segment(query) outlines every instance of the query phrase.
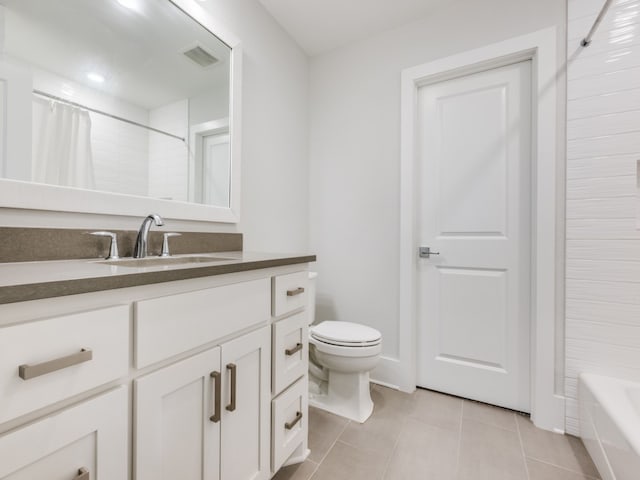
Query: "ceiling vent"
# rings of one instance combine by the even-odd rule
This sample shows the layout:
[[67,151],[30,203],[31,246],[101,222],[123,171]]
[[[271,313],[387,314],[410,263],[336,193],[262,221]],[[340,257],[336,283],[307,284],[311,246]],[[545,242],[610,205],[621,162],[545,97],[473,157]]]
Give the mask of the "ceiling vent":
[[218,62],[218,59],[205,50],[201,46],[197,46],[182,53],[191,60],[196,63],[200,66],[204,68],[208,67]]

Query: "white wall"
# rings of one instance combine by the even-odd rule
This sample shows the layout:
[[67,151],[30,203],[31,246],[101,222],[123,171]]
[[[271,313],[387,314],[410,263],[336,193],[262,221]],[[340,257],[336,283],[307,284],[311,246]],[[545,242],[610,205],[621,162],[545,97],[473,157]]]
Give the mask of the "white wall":
[[[402,69],[551,26],[558,26],[558,58],[564,59],[565,1],[486,0],[481,2],[466,1],[452,2],[429,17],[312,59],[310,71],[310,232],[311,250],[318,254],[318,319],[335,318],[365,323],[380,330],[383,335],[383,355],[392,359],[398,356],[399,255],[400,73]],[[564,125],[564,90],[559,82],[558,117]],[[564,158],[564,135],[560,131],[559,158]],[[393,383],[393,373],[377,379]],[[393,372],[393,367],[386,366],[385,371]]]
[[227,24],[241,39],[244,53],[243,66],[243,90],[242,215],[241,228],[245,236],[245,249],[271,251],[299,251],[308,249],[308,61],[306,56],[256,0],[211,0],[201,5]]
[[637,193],[636,178],[637,161],[640,157],[640,47],[640,1],[616,0],[589,47],[582,49],[578,43],[589,29],[602,4],[596,0],[570,0],[568,32],[567,192],[566,351],[566,389],[567,401],[566,422],[567,432],[578,434],[577,385],[576,377],[581,372],[597,373],[640,381],[640,231],[637,224],[636,197]]
[[191,126],[211,121],[229,117],[229,84],[219,85],[199,95],[189,99],[189,125]]
[[[242,175],[241,223],[236,225],[196,222],[172,221],[167,223],[166,229],[201,231],[239,231],[245,233],[245,249],[269,251],[306,251],[308,247],[308,179],[307,145],[308,129],[308,59],[301,50],[256,0],[211,0],[201,5],[222,22],[241,40],[244,52],[243,90]],[[77,214],[0,208],[0,226],[41,226],[67,228],[139,228],[141,219],[137,217]]]

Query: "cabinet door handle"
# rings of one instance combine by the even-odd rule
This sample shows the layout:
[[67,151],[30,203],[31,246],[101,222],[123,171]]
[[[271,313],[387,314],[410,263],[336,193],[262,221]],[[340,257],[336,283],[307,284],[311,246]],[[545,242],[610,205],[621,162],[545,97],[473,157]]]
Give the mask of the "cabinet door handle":
[[210,421],[216,423],[220,421],[221,415],[221,372],[215,371],[211,372],[210,376],[213,380],[212,385],[215,392],[212,393],[212,397],[214,398],[214,412],[212,416],[210,416]]
[[298,411],[293,421],[285,423],[285,429],[290,430],[301,420],[303,416],[302,412]]
[[78,470],[77,475],[73,480],[90,480],[90,472],[85,468],[83,467]]
[[297,352],[301,350],[302,350],[303,346],[302,343],[297,343],[295,347],[289,349],[285,349],[285,354],[288,356],[294,355]]
[[226,410],[231,412],[235,411],[236,407],[236,399],[237,377],[237,367],[234,363],[229,363],[226,368],[230,371],[231,380],[230,403],[226,406]]
[[81,349],[81,351],[70,355],[45,362],[33,365],[24,364],[19,366],[19,376],[24,380],[26,380],[57,371],[62,369],[88,361],[92,359],[92,351],[89,349]]
[[298,288],[290,290],[287,290],[287,296],[295,296],[300,294],[304,292],[306,290],[302,287],[298,287]]

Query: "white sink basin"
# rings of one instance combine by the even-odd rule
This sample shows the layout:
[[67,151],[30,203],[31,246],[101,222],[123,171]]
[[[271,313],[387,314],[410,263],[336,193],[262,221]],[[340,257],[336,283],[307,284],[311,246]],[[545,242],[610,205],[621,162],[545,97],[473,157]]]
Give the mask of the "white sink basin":
[[136,259],[132,258],[128,258],[102,261],[97,263],[108,265],[112,265],[124,267],[135,268],[166,266],[199,263],[209,263],[233,260],[229,258],[209,256],[189,256],[187,257],[149,257]]

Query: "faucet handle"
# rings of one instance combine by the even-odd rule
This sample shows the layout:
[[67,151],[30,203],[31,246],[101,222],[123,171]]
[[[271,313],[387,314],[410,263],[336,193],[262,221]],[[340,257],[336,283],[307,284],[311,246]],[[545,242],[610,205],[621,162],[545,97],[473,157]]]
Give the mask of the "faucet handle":
[[169,237],[181,236],[182,234],[181,233],[173,232],[168,232],[163,234],[163,242],[161,254],[160,256],[162,257],[166,257],[170,256],[169,245]]
[[107,231],[96,231],[94,232],[90,232],[90,234],[96,236],[109,237],[111,238],[110,245],[110,250],[107,259],[118,259],[119,257],[117,242],[117,236],[115,233]]

